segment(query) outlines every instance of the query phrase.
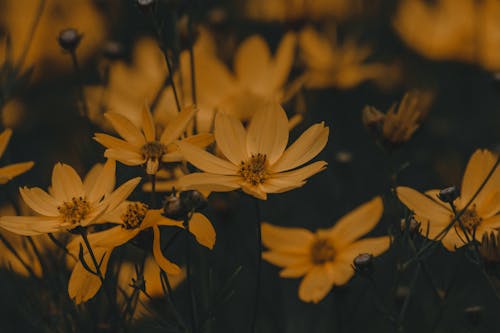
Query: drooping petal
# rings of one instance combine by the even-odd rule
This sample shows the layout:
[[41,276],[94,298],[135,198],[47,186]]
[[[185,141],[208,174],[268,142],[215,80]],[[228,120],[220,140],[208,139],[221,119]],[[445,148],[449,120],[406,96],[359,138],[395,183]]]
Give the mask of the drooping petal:
[[369,232],[376,226],[382,215],[384,209],[382,199],[379,197],[375,197],[374,199],[358,207],[342,217],[338,221],[329,231],[329,237],[334,243],[336,247],[340,249]]
[[310,252],[310,247],[314,239],[314,236],[312,232],[303,228],[296,228],[275,226],[265,222],[261,224],[262,237],[262,241],[265,246],[274,251],[287,252],[285,253],[308,255]]
[[204,190],[208,190],[216,192],[226,192],[241,188],[240,187],[241,177],[237,176],[225,175],[214,174],[208,173],[192,173],[182,177],[178,180],[178,184],[179,188],[185,190],[192,189],[196,189],[200,191]]
[[230,160],[235,165],[239,165],[242,161],[246,161],[248,157],[246,146],[246,131],[239,120],[232,116],[220,112],[216,114],[215,123],[215,138],[218,146],[226,158]]
[[450,229],[442,239],[441,241],[444,247],[448,250],[452,252],[466,244],[467,240],[463,232],[458,225],[455,225],[454,227]]
[[41,189],[36,187],[30,189],[26,187],[19,189],[20,194],[26,204],[37,213],[45,216],[49,216],[54,217],[59,216],[59,212],[57,208],[61,203],[55,199],[47,193]]
[[270,178],[266,179],[262,186],[265,191],[269,193],[279,193],[287,191],[291,189],[301,187],[306,183],[305,180],[315,174],[322,171],[326,168],[327,163],[323,161],[318,161],[296,170],[272,174]]
[[277,102],[269,102],[261,109],[256,111],[251,120],[248,128],[247,137],[247,150],[248,154],[265,154],[269,165],[273,165],[282,155],[288,142],[288,119],[284,110]]
[[192,120],[196,113],[196,109],[193,107],[188,107],[183,110],[174,118],[170,121],[164,130],[161,136],[160,141],[162,144],[167,145],[173,142],[178,139],[185,130],[188,124]]
[[156,140],[156,137],[155,126],[153,118],[148,106],[146,102],[143,107],[142,114],[142,124],[144,135],[146,139],[146,141],[151,142]]
[[210,249],[213,249],[216,239],[216,233],[214,228],[211,222],[204,215],[199,213],[194,213],[189,223],[189,230],[195,237],[198,243]]
[[314,266],[306,275],[301,282],[299,288],[299,297],[302,301],[309,302],[317,303],[320,301],[329,293],[333,286],[333,280],[328,271],[326,265],[320,265],[318,266]]
[[272,250],[270,251],[266,251],[262,253],[262,258],[270,263],[279,267],[285,267],[292,266],[303,265],[311,263],[310,255],[306,254],[301,254],[284,252]]
[[113,159],[118,161],[126,165],[130,166],[143,165],[146,161],[142,154],[133,151],[129,151],[118,149],[107,149],[104,154],[105,157],[109,159]]
[[280,271],[279,275],[283,278],[298,278],[303,276],[313,268],[313,264],[309,261],[304,261],[304,263],[299,264],[285,267],[284,269]]
[[115,184],[116,162],[112,159],[108,159],[104,165],[100,173],[93,186],[88,193],[88,200],[91,202],[96,202],[102,199],[106,194],[110,194],[113,190]]
[[52,233],[60,231],[61,220],[57,217],[31,216],[2,216],[0,219],[0,227],[17,234],[27,236],[31,236],[43,234]]
[[133,152],[139,154],[140,154],[140,146],[133,145],[129,142],[112,136],[107,134],[101,133],[94,133],[94,140],[98,142],[104,146],[109,149],[121,150],[129,152]]
[[156,226],[152,226],[154,236],[153,243],[153,254],[157,263],[161,268],[164,271],[168,274],[177,274],[181,273],[181,269],[175,264],[171,262],[163,256],[161,249],[160,242],[160,229]]
[[267,200],[267,194],[262,188],[261,184],[257,184],[257,185],[250,184],[245,181],[241,181],[240,183],[242,191],[258,199],[263,200]]
[[34,163],[30,161],[31,162],[25,162],[12,164],[7,166],[3,167],[0,168],[0,184],[4,184],[11,180],[13,178],[29,170],[33,167]]
[[181,152],[188,161],[196,167],[206,172],[223,175],[236,175],[238,170],[237,166],[229,162],[215,156],[209,153],[204,150],[189,143],[181,141],[177,143],[179,147]]
[[105,113],[105,117],[111,122],[114,128],[122,138],[129,142],[133,145],[138,147],[142,147],[146,142],[144,135],[140,131],[129,119],[118,113],[109,112]]
[[396,188],[396,193],[400,201],[412,211],[420,218],[419,222],[425,225],[429,222],[440,226],[446,226],[451,220],[452,216],[452,212],[440,204],[415,190],[401,186]]
[[142,223],[141,224],[141,229],[143,230],[147,228],[151,227],[155,225],[162,226],[174,226],[178,227],[183,228],[183,222],[167,218],[163,216],[162,215],[163,210],[161,209],[152,209],[148,210],[146,215]]
[[83,184],[80,177],[73,168],[68,165],[60,163],[56,163],[53,169],[52,178],[52,189],[57,200],[64,201],[71,201],[72,198],[77,197],[84,196],[84,191]]
[[141,177],[136,177],[126,182],[119,187],[108,196],[104,200],[103,204],[107,205],[107,210],[112,210],[124,201],[133,191],[139,183],[141,181]]
[[8,128],[7,127],[0,135],[0,158],[4,153],[6,148],[12,135],[12,130]]

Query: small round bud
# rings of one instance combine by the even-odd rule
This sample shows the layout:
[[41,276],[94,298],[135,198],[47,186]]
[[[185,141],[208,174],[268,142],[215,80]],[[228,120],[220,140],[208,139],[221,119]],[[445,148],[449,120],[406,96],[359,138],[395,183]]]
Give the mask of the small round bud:
[[411,217],[408,221],[405,219],[401,219],[401,230],[403,233],[406,229],[411,234],[420,233],[420,223],[413,217]]
[[75,51],[79,44],[83,36],[83,35],[79,33],[76,29],[72,28],[68,28],[63,30],[59,33],[58,39],[59,45],[65,50],[71,52]]
[[373,269],[373,255],[372,255],[368,253],[362,253],[355,257],[353,261],[353,265],[356,272],[363,275],[368,275],[372,273]]
[[460,192],[456,186],[452,186],[441,190],[438,195],[438,198],[442,201],[446,203],[453,203],[455,199],[456,199],[460,196]]
[[180,197],[182,202],[184,206],[189,211],[194,211],[202,209],[206,207],[207,205],[207,200],[203,195],[203,194],[196,190],[189,190],[180,193]]
[[146,12],[151,11],[156,1],[154,0],[136,0],[136,2],[138,6],[142,11],[146,13]]
[[187,217],[188,211],[182,201],[180,197],[174,192],[166,197],[163,203],[163,211],[162,215],[168,218],[176,220],[183,220]]
[[483,310],[484,309],[480,306],[476,305],[477,306],[473,306],[467,307],[464,311],[464,312],[467,317],[467,318],[473,326],[477,326],[479,324]]
[[107,58],[109,60],[117,60],[123,58],[124,51],[123,46],[119,42],[113,41],[108,41],[104,46],[102,52],[103,56]]

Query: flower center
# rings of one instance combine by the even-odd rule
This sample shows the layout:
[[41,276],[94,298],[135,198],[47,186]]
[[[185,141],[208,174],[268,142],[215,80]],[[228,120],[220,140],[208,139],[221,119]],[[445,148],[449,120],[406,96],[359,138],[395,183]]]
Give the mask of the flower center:
[[246,161],[242,161],[238,172],[245,180],[247,182],[253,185],[264,183],[264,182],[267,177],[267,173],[266,169],[267,163],[267,158],[265,154],[254,154]]
[[59,212],[63,218],[65,223],[71,226],[75,226],[80,224],[84,220],[88,217],[91,209],[89,202],[83,197],[72,197],[71,201],[65,202],[57,208]]
[[161,143],[157,141],[151,141],[153,142],[148,142],[143,146],[141,148],[141,152],[143,156],[146,160],[146,170],[147,174],[155,174],[158,170],[160,158],[164,155],[166,151],[166,146]]
[[466,210],[461,216],[460,219],[465,229],[472,233],[482,221],[482,218],[476,213],[475,208],[474,208]]
[[144,219],[146,215],[148,209],[148,205],[138,202],[128,204],[126,212],[120,217],[124,223],[123,228],[128,229],[134,229],[139,227]]
[[335,254],[335,250],[331,243],[326,239],[319,238],[314,241],[311,247],[311,255],[313,263],[318,265],[323,264],[326,262],[333,261]]

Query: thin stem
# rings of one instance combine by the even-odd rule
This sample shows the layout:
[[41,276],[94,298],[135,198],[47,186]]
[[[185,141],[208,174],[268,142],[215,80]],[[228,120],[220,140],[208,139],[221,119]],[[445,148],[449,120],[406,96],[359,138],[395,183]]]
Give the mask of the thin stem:
[[175,317],[182,329],[185,330],[185,324],[179,312],[178,312],[174,302],[172,288],[168,278],[168,276],[162,269],[160,272],[160,279],[162,283],[162,287],[164,291],[164,294],[168,294],[166,299],[170,306],[173,311]]
[[13,255],[20,261],[23,266],[29,273],[33,278],[38,279],[38,278],[32,269],[24,260],[18,253],[12,245],[4,236],[1,232],[0,235],[0,240]]
[[151,206],[154,210],[156,207],[156,203],[157,205],[156,198],[156,175],[154,174],[155,175],[150,175],[151,183],[152,183],[151,198]]
[[77,76],[78,81],[78,85],[79,97],[81,102],[82,112],[82,116],[87,117],[89,116],[88,108],[85,97],[83,83],[81,75],[81,72],[76,53],[76,49],[70,52],[70,53],[74,69]]
[[70,256],[76,261],[78,261],[78,259],[76,256],[69,252],[65,245],[62,244],[52,233],[48,233],[48,236],[49,238],[54,244],[65,252],[65,254]]
[[409,305],[410,300],[412,295],[412,292],[415,288],[421,268],[421,265],[417,265],[413,278],[410,284],[409,290],[402,307],[397,320],[397,325],[398,329],[402,329],[402,323]]
[[257,259],[257,273],[255,295],[253,314],[251,328],[251,332],[256,332],[256,325],[258,313],[260,295],[261,281],[262,254],[263,250],[262,243],[261,224],[262,218],[261,214],[260,205],[258,199],[254,198],[256,213],[256,224],[257,246],[257,252],[258,250]]
[[191,251],[191,238],[189,226],[189,221],[192,215],[191,212],[184,221],[185,232],[186,236],[186,263],[187,279],[186,279],[189,297],[190,302],[191,320],[191,324],[193,333],[197,333],[198,329],[197,316],[195,304],[196,304],[195,296],[193,290],[192,280]]

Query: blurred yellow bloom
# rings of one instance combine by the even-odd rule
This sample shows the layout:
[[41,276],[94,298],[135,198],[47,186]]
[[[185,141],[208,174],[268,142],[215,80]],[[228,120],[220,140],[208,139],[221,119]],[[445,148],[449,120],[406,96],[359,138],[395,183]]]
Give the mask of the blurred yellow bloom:
[[404,0],[400,3],[398,11],[393,23],[396,30],[405,43],[426,57],[436,60],[455,60],[476,63],[489,70],[500,70],[500,56],[498,52],[500,44],[500,2],[496,0],[439,0],[432,2],[421,0]]
[[325,169],[327,162],[319,161],[298,169],[297,168],[309,161],[322,151],[328,140],[329,129],[322,122],[312,126],[305,132],[287,149],[289,133],[286,113],[278,103],[270,103],[255,112],[247,130],[237,118],[220,112],[215,117],[215,139],[218,147],[227,159],[223,159],[209,153],[187,142],[178,142],[180,150],[188,161],[204,172],[200,173],[193,173],[182,177],[179,181],[184,188],[192,188],[216,191],[229,191],[241,188],[245,192],[257,198],[266,200],[268,193],[279,193],[303,186],[307,178]]
[[299,42],[301,53],[307,67],[305,75],[305,86],[312,88],[336,87],[342,89],[349,89],[354,87],[367,80],[394,80],[397,75],[395,67],[380,63],[367,63],[367,59],[371,56],[372,52],[371,48],[367,46],[360,46],[357,42],[352,39],[347,39],[341,44],[336,41],[332,41],[325,36],[320,34],[311,27],[307,27],[301,31],[299,38]]
[[[12,164],[4,167],[0,167],[0,184],[4,184],[13,178],[29,170],[33,167],[34,163],[32,161],[28,162]],[[9,141],[12,135],[12,131],[9,129],[5,129],[0,135],[0,158],[4,153]]]
[[423,91],[413,90],[405,94],[399,105],[393,104],[385,114],[381,112],[372,106],[366,106],[362,112],[362,118],[364,126],[372,132],[378,140],[379,138],[383,144],[391,146],[396,146],[408,141],[419,127],[424,117],[428,112],[434,94]]
[[0,26],[4,28],[10,36],[12,41],[12,56],[15,62],[19,62],[29,42],[24,64],[21,68],[21,72],[34,65],[35,77],[39,78],[43,74],[58,72],[70,69],[72,65],[69,56],[62,52],[57,42],[57,37],[60,31],[72,26],[84,35],[83,40],[77,51],[80,60],[85,61],[96,50],[98,46],[106,37],[106,25],[94,2],[90,0],[75,0],[71,1],[61,0],[46,0],[42,10],[39,22],[33,34],[33,40],[29,41],[30,32],[36,19],[41,1],[25,0],[3,0],[2,5],[2,11],[0,15]]
[[[132,166],[139,165],[145,165],[147,174],[153,175],[157,173],[161,162],[174,162],[181,161],[183,158],[179,152],[176,143],[183,134],[187,126],[192,120],[195,115],[196,111],[193,107],[182,110],[164,129],[159,139],[156,134],[156,127],[152,115],[147,106],[144,105],[142,115],[142,131],[126,117],[116,113],[106,113],[105,116],[124,140],[102,133],[96,133],[94,139],[106,147],[105,157],[115,159],[126,165]],[[181,140],[204,147],[210,144],[214,140],[211,134],[198,134]]]
[[[153,229],[153,255],[158,266],[168,274],[180,274],[182,269],[164,257],[161,249],[160,226],[173,226],[183,228],[183,222],[169,219],[162,216],[162,210],[150,210],[145,204],[138,202],[126,202],[104,215],[100,220],[118,225],[107,230],[93,233],[88,235],[89,242],[98,262],[102,262],[100,269],[104,276],[113,249],[126,243],[143,231],[149,228]],[[89,272],[80,261],[73,268],[68,287],[69,296],[78,304],[92,298],[100,288],[101,282],[98,276]],[[201,213],[194,213],[189,223],[189,230],[200,244],[210,249],[214,247],[216,234],[211,222]],[[83,241],[79,238],[75,238],[68,246],[69,251],[77,254],[80,244],[85,248]],[[87,250],[84,251],[84,259],[89,267],[94,270],[96,269]]]
[[139,183],[140,177],[135,178],[128,181],[113,191],[115,180],[115,160],[108,160],[97,178],[96,182],[83,184],[81,179],[74,169],[66,164],[58,163],[54,166],[52,177],[51,195],[38,187],[30,188],[24,187],[19,189],[24,202],[34,211],[40,215],[36,216],[0,216],[0,227],[17,234],[29,236],[50,233],[73,229],[80,226],[84,227],[96,223],[99,216],[123,202]]
[[[396,188],[396,193],[401,202],[413,212],[416,220],[421,223],[424,235],[428,231],[430,240],[434,238],[449,225],[455,216],[449,205],[439,200],[437,196],[440,190],[429,190],[425,195],[413,189],[401,186]],[[497,168],[487,183],[460,218],[467,232],[471,235],[475,235],[477,241],[481,241],[484,234],[500,227],[500,215],[496,214],[500,211],[500,168]],[[457,211],[461,211],[477,191],[496,162],[497,156],[487,150],[476,150],[469,161],[463,177],[460,197],[454,201]],[[441,241],[448,250],[453,251],[457,248],[463,246],[466,239],[459,223],[455,222],[455,224]]]
[[360,206],[343,217],[332,227],[328,229],[319,229],[315,233],[303,228],[278,227],[267,223],[262,223],[262,236],[263,244],[270,249],[263,253],[263,259],[282,268],[280,276],[286,278],[295,278],[304,277],[299,287],[299,298],[304,301],[318,303],[327,295],[333,286],[346,284],[354,274],[352,266],[354,258],[360,254],[367,253],[376,256],[387,250],[390,244],[390,240],[388,236],[373,238],[358,239],[374,228],[382,216],[383,204],[379,196]]

